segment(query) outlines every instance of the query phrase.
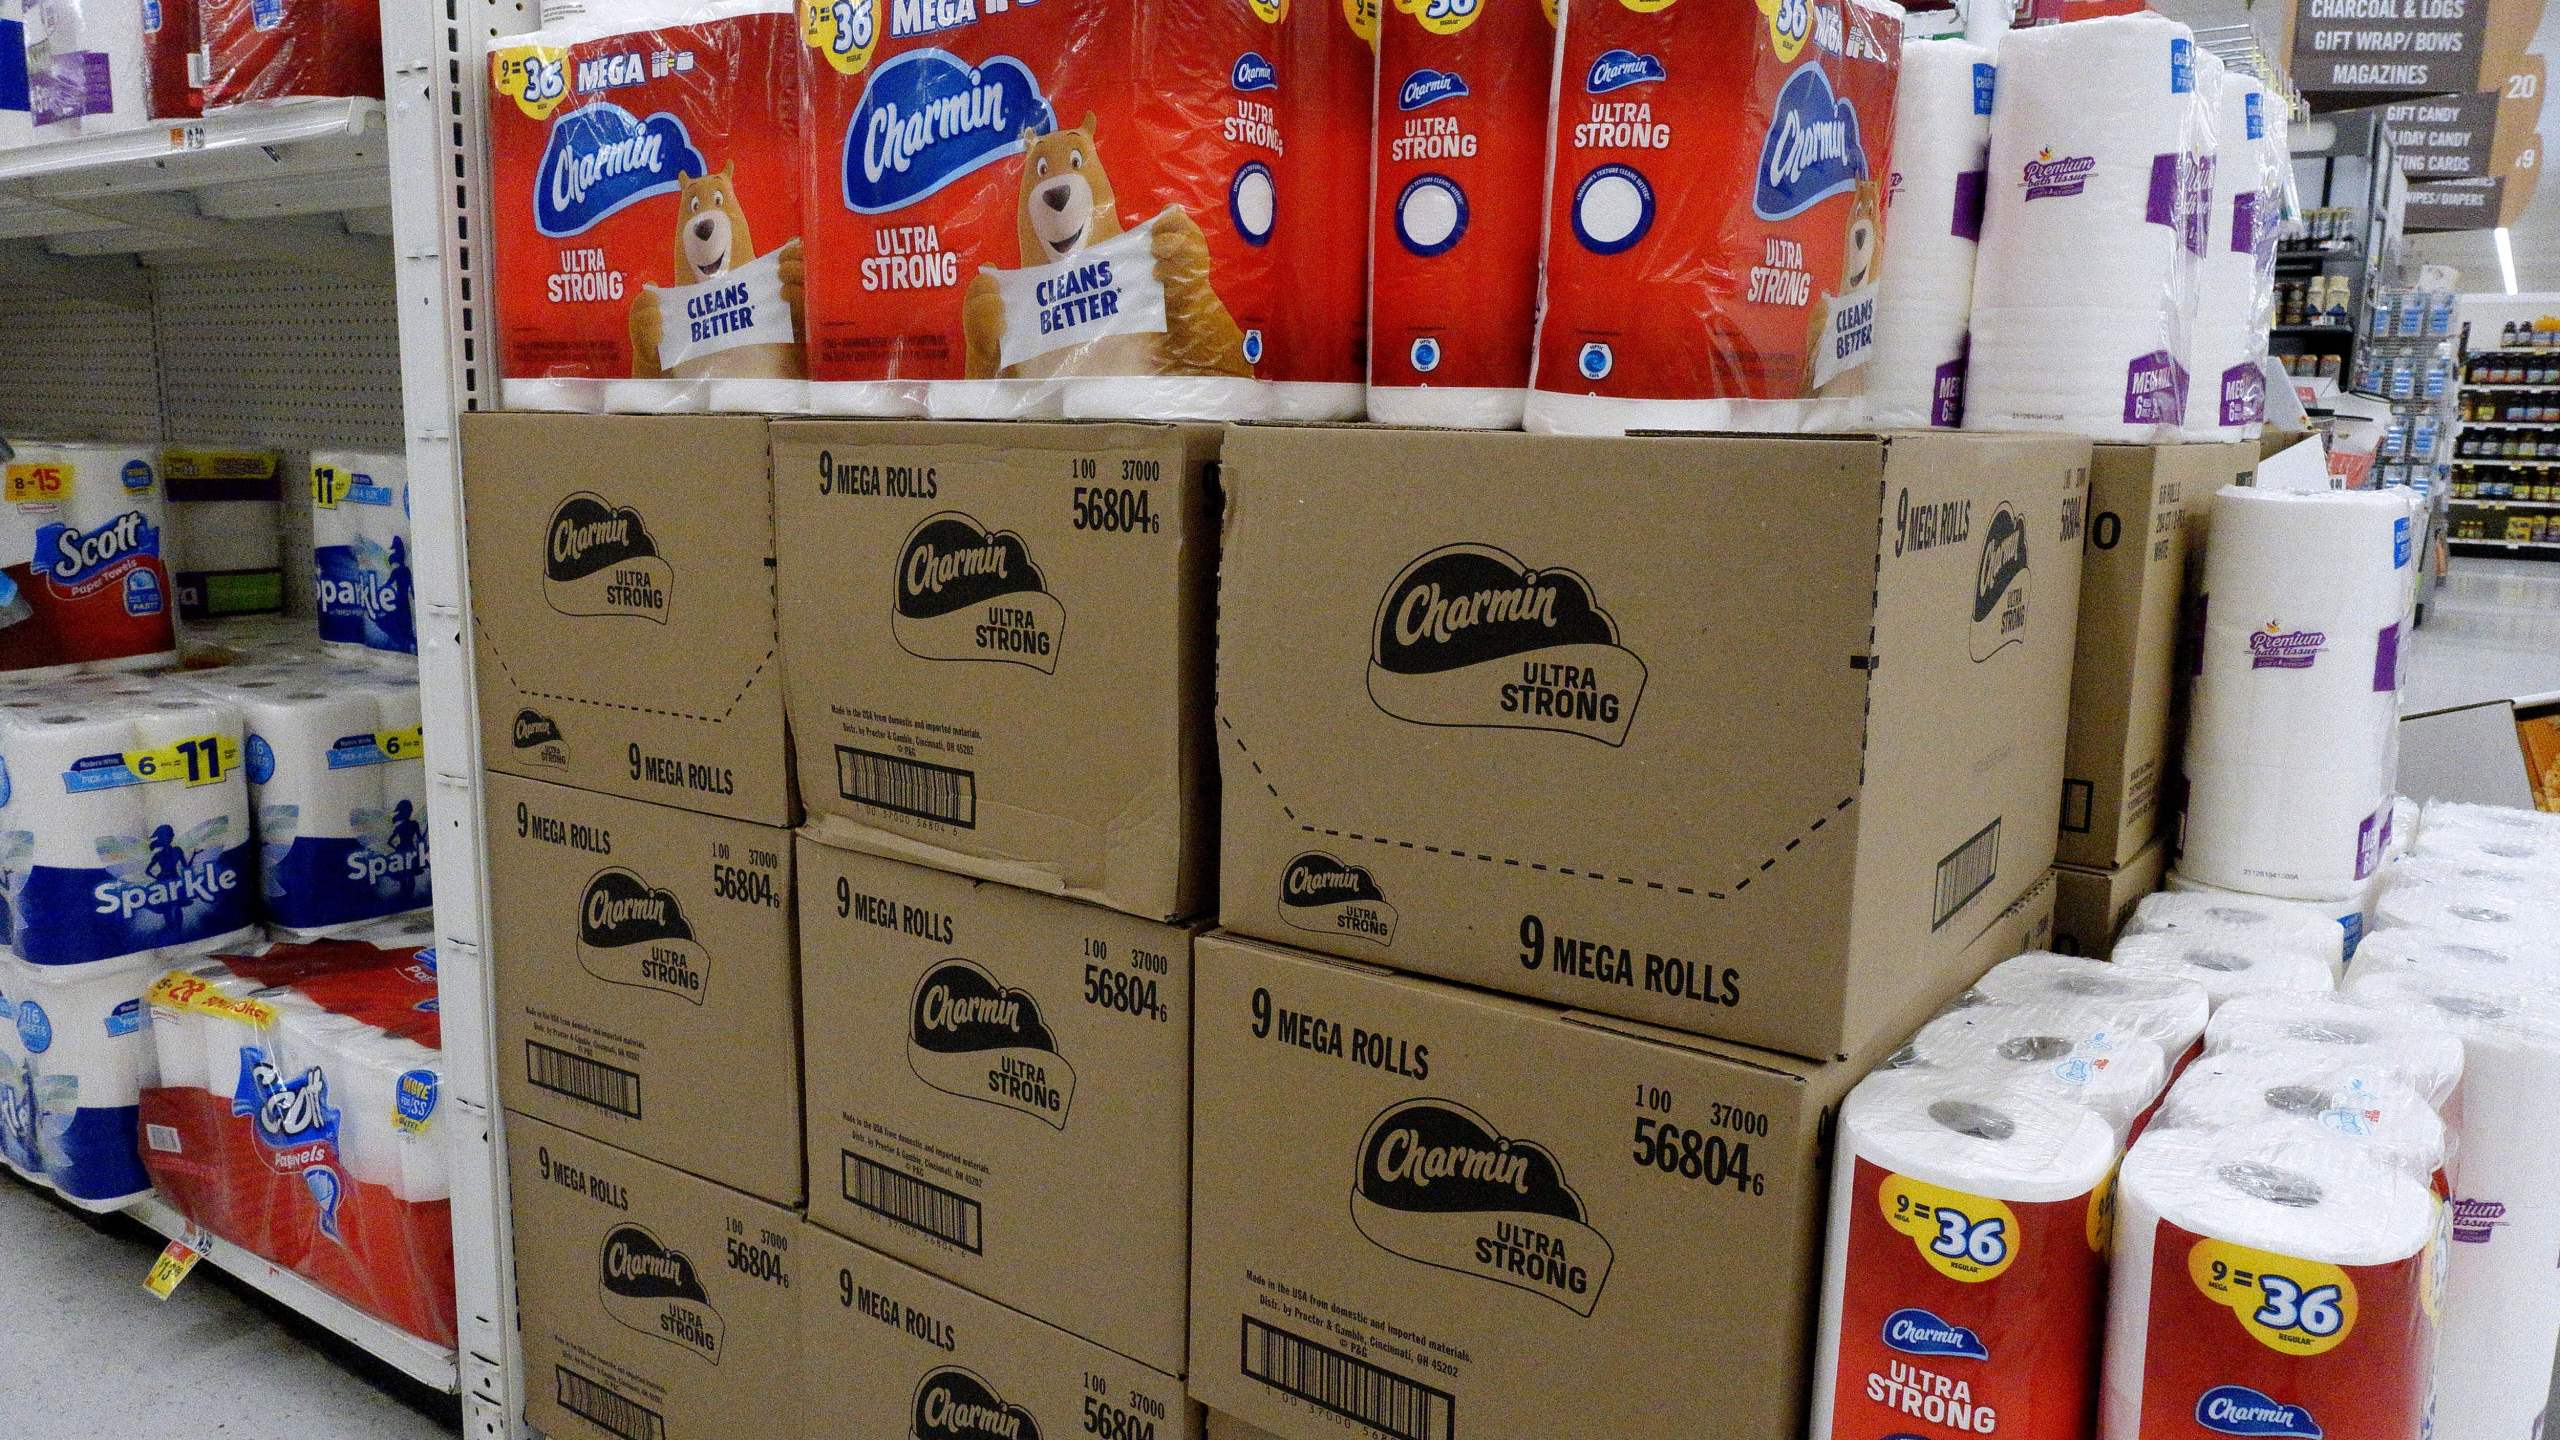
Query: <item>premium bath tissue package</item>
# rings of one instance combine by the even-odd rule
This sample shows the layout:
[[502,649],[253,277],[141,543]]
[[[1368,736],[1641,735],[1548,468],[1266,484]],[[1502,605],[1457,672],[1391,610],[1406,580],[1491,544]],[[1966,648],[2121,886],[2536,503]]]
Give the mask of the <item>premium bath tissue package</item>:
[[16,456],[0,468],[0,596],[0,673],[149,666],[174,658],[177,646],[167,547],[168,515],[157,446],[97,443],[49,444],[18,442]]
[[493,42],[489,96],[492,209],[502,397],[511,409],[659,413],[708,410],[793,411],[803,406],[806,338],[801,166],[803,107],[794,8],[787,0],[654,0],[567,16],[550,28]]
[[96,1211],[116,1210],[151,1192],[137,1151],[139,1095],[157,1073],[142,995],[159,967],[150,957],[58,969],[35,965],[0,951],[0,1089],[0,1158],[25,1179],[45,1185],[79,1208]]
[[2233,71],[2215,88],[2210,164],[2198,180],[2208,206],[2203,221],[2206,247],[2196,266],[2190,369],[2192,388],[2185,426],[2187,438],[2206,441],[2254,439],[2261,433],[2265,412],[2265,381],[2261,363],[2267,351],[2275,256],[2275,235],[2283,200],[2276,164],[2290,165],[2290,157],[2279,148],[2282,99],[2270,96],[2258,78]]
[[1542,316],[1526,425],[1537,432],[1617,434],[1633,429],[1816,431],[1854,429],[1867,423],[1866,370],[1876,342],[1876,285],[1883,252],[1903,11],[1888,0],[1854,0],[1836,7],[1624,4],[1619,0],[1563,0],[1553,119]]
[[1868,376],[1870,422],[1880,429],[1960,426],[1963,418],[1969,323],[1987,177],[1987,151],[1997,78],[1991,49],[1956,39],[1907,42],[1901,59],[1881,270],[1876,292],[1876,336]]
[[[1282,198],[1294,168],[1283,139],[1290,90],[1308,77],[1282,73],[1288,6],[1261,0],[1092,0],[1080,5],[839,7],[809,11],[810,128],[806,147],[812,407],[820,413],[985,418],[1241,419],[1263,415],[1289,295],[1281,230],[1332,211]],[[1308,185],[1360,186],[1357,174],[1307,175]],[[1334,240],[1358,248],[1356,228]]]
[[[1380,12],[1375,108],[1375,217],[1370,241],[1374,284],[1370,307],[1369,414],[1388,423],[1508,430],[1521,424],[1536,320],[1548,123],[1547,99],[1556,41],[1555,27],[1542,0],[1488,0],[1470,9],[1391,5]],[[1660,79],[1661,61],[1624,53],[1600,58],[1584,84],[1639,96]]]
[[109,133],[142,125],[150,119],[142,8],[129,0],[19,0],[32,122],[39,141]]
[[314,561],[319,638],[341,653],[415,655],[417,647],[413,572],[409,552],[409,489],[404,455],[349,451],[314,451],[311,460]]

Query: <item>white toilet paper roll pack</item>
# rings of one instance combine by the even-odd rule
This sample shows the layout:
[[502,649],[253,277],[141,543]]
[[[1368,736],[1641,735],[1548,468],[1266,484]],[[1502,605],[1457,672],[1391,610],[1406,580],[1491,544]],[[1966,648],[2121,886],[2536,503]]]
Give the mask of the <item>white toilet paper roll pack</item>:
[[2238,1060],[2259,1056],[2281,1066],[2343,1065],[2392,1077],[2418,1093],[2428,1105],[2443,1108],[2452,1100],[2461,1081],[2464,1053],[2458,1040],[2422,1019],[2388,1013],[2344,994],[2258,993],[2235,997],[2215,1012],[2205,1036],[2208,1056]]
[[2243,994],[2261,991],[2290,992],[2324,992],[2336,987],[2337,966],[2327,953],[2249,934],[2192,929],[2125,936],[2118,941],[2109,961],[2136,971],[2179,977],[2203,986],[2216,1006]]
[[150,1192],[137,1149],[139,1092],[157,1081],[157,1058],[148,1031],[148,1014],[142,995],[159,970],[148,958],[73,967],[40,967],[0,954],[10,974],[6,987],[16,1004],[16,1030],[31,1095],[36,1154],[47,1183],[76,1207],[96,1211],[120,1209]]
[[241,715],[237,708],[200,693],[169,686],[173,694],[143,704],[133,715],[136,753],[156,760],[167,776],[147,784],[150,830],[145,872],[153,888],[141,913],[161,918],[159,953],[165,959],[211,953],[255,937],[255,853]]
[[2114,1031],[2090,1023],[2076,1005],[2037,1007],[2013,1005],[1953,1011],[1930,1021],[1888,1063],[1890,1067],[1997,1078],[2021,1090],[2051,1094],[2089,1108],[2123,1132],[2157,1098],[2167,1078],[2167,1060],[2160,1046],[2135,1033]]
[[[2530,887],[2455,874],[2441,877],[2422,873],[2398,880],[2386,888],[2377,906],[2377,920],[2381,927],[2418,930],[2453,940],[2464,940],[2500,949],[2548,948],[2560,942],[2560,903],[2547,899]],[[2486,871],[2486,866],[2461,866],[2457,870]]]
[[2181,930],[2203,930],[2243,936],[2262,934],[2302,948],[2335,952],[2337,962],[2345,963],[2349,933],[2333,907],[2322,907],[2223,890],[2168,890],[2141,899],[2126,929],[2128,934]]
[[1968,991],[1968,1000],[2083,1015],[2091,1026],[2111,1032],[2136,1034],[2160,1047],[2173,1069],[2198,1045],[2211,1014],[2211,1002],[2203,986],[2185,978],[2139,972],[2095,959],[2033,951],[1995,965]]
[[2405,857],[2416,852],[2421,825],[2421,811],[2417,803],[2406,796],[2396,796],[2392,803],[2392,827],[2389,853],[2396,857]]
[[1983,1431],[2043,1437],[2085,1435],[2094,1388],[2104,1263],[2095,1231],[2105,1213],[2096,1200],[2120,1150],[2116,1131],[2096,1114],[2063,1098],[1980,1076],[1907,1069],[1879,1071],[1861,1082],[1844,1103],[1832,1186],[1810,1433],[1814,1440],[1905,1433],[1955,1436]]
[[2467,984],[2560,992],[2560,947],[2478,940],[2417,930],[2395,929],[2376,931],[2359,950],[2348,980],[2367,972],[2393,968],[2416,970]]
[[2262,191],[2261,147],[2265,144],[2266,90],[2255,76],[2235,72],[2222,79],[2213,109],[2213,152],[2203,182],[2209,185],[2205,251],[2198,264],[2192,341],[2191,390],[2185,433],[2190,440],[2225,441],[2253,438],[2262,430],[2265,380],[2259,364],[2266,350],[2266,318],[2258,312],[2263,268],[2271,274],[2273,217]]
[[2171,1087],[2145,1130],[2220,1130],[2276,1126],[2342,1138],[2364,1147],[2375,1160],[2431,1185],[2453,1159],[2453,1136],[2432,1102],[2386,1068],[2348,1056],[2295,1050],[2210,1052],[2187,1069]]
[[36,1148],[32,1075],[17,1028],[19,967],[4,952],[0,952],[0,1164],[30,1183],[44,1184],[41,1161]]
[[2514,808],[2435,800],[2424,804],[2420,828],[2422,852],[2435,840],[2502,841],[2528,846],[2538,851],[2560,850],[2560,817]]
[[1876,342],[1867,380],[1872,422],[1878,429],[1956,427],[1963,414],[1966,342],[1983,205],[1994,81],[1991,49],[1955,39],[1906,42],[1899,76],[1883,256],[1876,296]]

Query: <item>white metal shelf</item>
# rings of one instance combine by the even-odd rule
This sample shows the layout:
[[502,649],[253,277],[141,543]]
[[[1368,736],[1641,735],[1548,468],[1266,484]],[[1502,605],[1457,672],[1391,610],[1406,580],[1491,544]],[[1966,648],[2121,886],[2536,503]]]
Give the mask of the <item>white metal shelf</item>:
[[2560,502],[2479,497],[2451,496],[2448,502],[2453,505],[2480,508],[2549,510],[2560,510]]
[[2449,544],[2486,547],[2512,551],[2560,551],[2560,541],[2516,541],[2488,538],[2448,536]]
[[2548,421],[2512,421],[2463,418],[2458,422],[2467,428],[2527,429],[2560,429],[2560,422]]

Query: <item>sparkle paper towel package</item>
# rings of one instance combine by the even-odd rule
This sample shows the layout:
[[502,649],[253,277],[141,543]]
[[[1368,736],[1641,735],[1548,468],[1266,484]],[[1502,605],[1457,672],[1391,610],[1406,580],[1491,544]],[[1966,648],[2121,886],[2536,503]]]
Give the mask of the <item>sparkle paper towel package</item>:
[[173,660],[177,648],[167,551],[167,509],[157,446],[97,443],[21,444],[0,473],[0,672],[145,667]]
[[1961,39],[1906,42],[1901,56],[1880,279],[1876,288],[1874,350],[1868,369],[1870,423],[1880,429],[1961,426],[1964,406],[1968,327],[1987,176],[1986,160],[1996,80],[1992,50]]
[[384,452],[314,451],[310,466],[318,627],[322,642],[342,651],[414,655],[417,651],[414,582],[409,551],[409,491],[405,456]]
[[64,968],[40,966],[0,952],[0,988],[14,1005],[16,1095],[0,1095],[0,1109],[19,1118],[1,1129],[21,1130],[31,1143],[32,1173],[78,1208],[96,1211],[119,1209],[151,1192],[137,1149],[139,1095],[156,1080],[157,1064],[142,996],[158,969],[149,957]]
[[607,7],[492,44],[489,111],[493,192],[511,201],[493,206],[502,395],[512,409],[650,412],[799,410],[805,401],[806,265],[802,239],[802,65],[790,0],[652,0],[647,5]]
[[1866,369],[1873,356],[1903,11],[1888,0],[1854,0],[1836,7],[1624,4],[1617,0],[1563,0],[1555,72],[1542,305],[1527,428],[1552,433],[1622,434],[1632,430],[1839,431],[1867,423]]

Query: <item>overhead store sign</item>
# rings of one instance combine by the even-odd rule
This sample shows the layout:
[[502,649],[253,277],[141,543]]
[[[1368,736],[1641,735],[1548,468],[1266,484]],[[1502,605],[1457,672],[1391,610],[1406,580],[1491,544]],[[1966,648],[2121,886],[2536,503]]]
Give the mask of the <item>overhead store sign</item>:
[[2530,201],[2540,167],[2539,123],[2544,75],[2540,56],[2520,55],[2495,88],[2391,104],[2383,115],[2410,187],[2404,223],[2412,231],[2490,228],[2511,223]]
[[2294,12],[2290,71],[2297,87],[2316,109],[2401,97],[2499,91],[2520,62],[2541,18],[2544,0],[2299,0]]

